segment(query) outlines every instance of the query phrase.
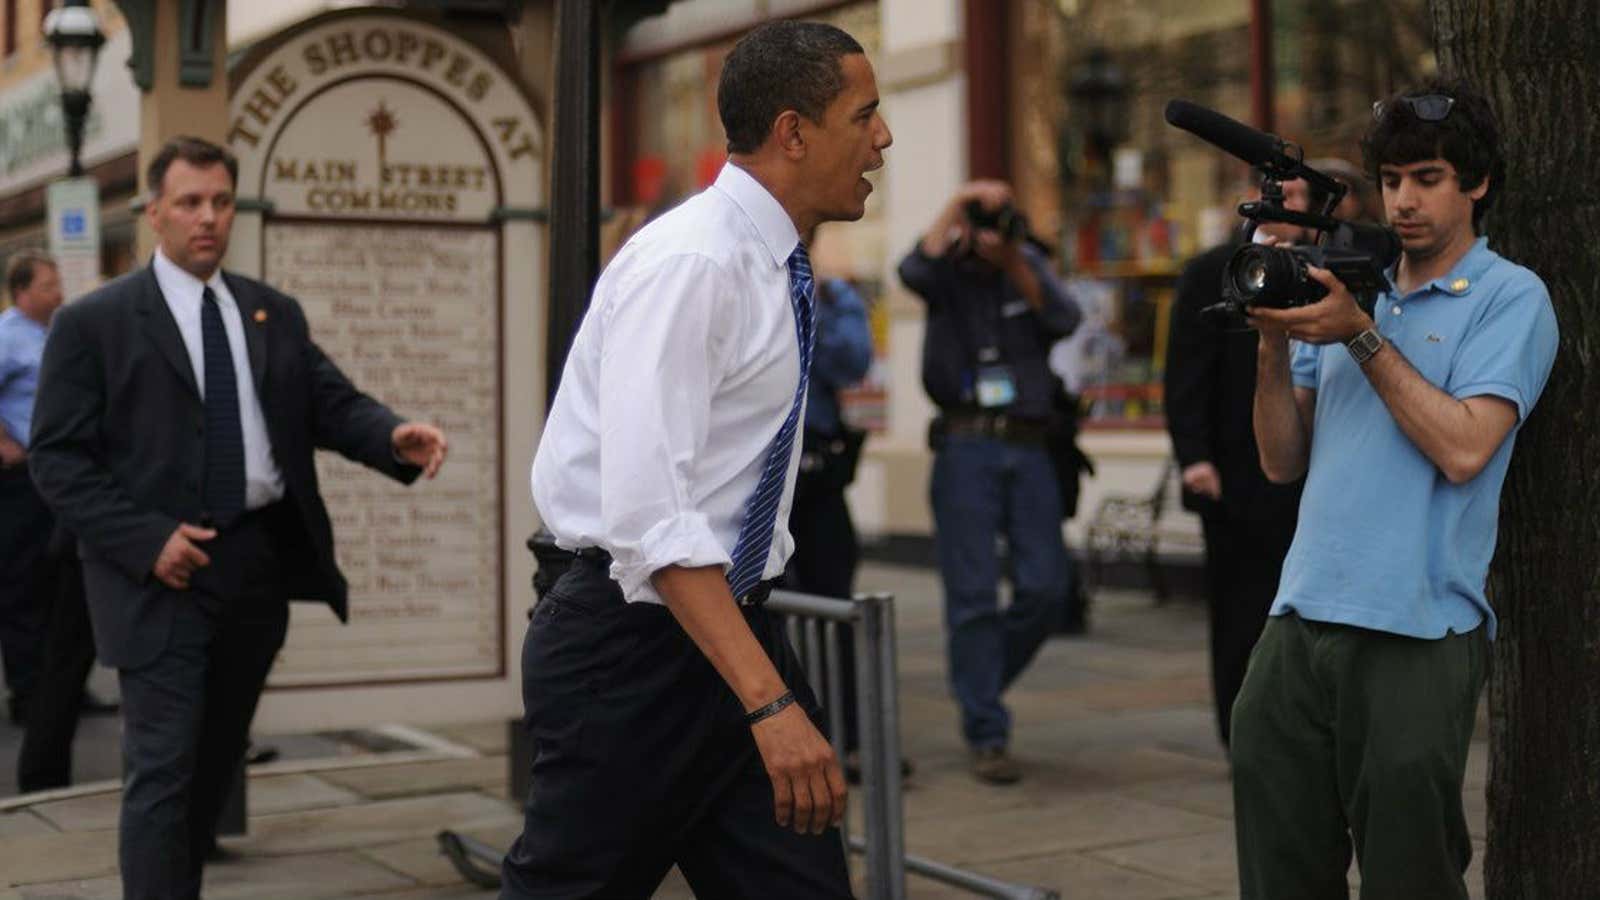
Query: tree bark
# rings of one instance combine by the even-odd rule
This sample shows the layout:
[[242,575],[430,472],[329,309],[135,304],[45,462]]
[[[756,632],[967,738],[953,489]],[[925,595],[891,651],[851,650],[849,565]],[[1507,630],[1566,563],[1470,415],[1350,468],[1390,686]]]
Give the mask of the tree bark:
[[1491,719],[1486,892],[1490,900],[1592,900],[1600,890],[1600,67],[1600,19],[1591,0],[1431,0],[1440,69],[1445,75],[1466,77],[1487,93],[1499,116],[1509,172],[1486,226],[1492,247],[1538,273],[1549,287],[1561,331],[1560,349],[1549,385],[1520,433],[1502,501],[1498,548],[1488,588],[1501,622],[1489,691]]

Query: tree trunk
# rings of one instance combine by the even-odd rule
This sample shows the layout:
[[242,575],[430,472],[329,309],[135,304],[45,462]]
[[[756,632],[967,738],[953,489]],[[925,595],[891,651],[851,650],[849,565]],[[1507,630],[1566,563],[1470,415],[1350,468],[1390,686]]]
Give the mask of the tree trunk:
[[1509,171],[1486,228],[1494,249],[1540,274],[1550,290],[1561,332],[1560,349],[1549,385],[1519,435],[1502,502],[1498,551],[1489,578],[1489,594],[1501,620],[1490,685],[1491,739],[1485,879],[1489,900],[1590,900],[1600,894],[1600,67],[1600,21],[1592,0],[1431,0],[1440,69],[1447,76],[1465,76],[1488,94],[1499,116]]

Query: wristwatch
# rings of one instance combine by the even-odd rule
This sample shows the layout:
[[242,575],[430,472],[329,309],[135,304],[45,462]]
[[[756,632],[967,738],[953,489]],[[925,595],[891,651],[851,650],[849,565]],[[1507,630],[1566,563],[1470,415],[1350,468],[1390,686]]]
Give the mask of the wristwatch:
[[1345,345],[1352,358],[1358,366],[1363,366],[1384,346],[1384,341],[1381,335],[1374,329],[1368,329],[1359,333],[1347,341]]

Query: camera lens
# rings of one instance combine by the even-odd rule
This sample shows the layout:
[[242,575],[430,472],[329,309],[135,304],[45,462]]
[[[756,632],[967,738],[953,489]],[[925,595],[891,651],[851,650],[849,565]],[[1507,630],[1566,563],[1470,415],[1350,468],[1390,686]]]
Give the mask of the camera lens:
[[1252,257],[1245,262],[1240,273],[1240,278],[1243,286],[1250,294],[1257,294],[1265,287],[1267,275],[1265,262],[1258,257]]

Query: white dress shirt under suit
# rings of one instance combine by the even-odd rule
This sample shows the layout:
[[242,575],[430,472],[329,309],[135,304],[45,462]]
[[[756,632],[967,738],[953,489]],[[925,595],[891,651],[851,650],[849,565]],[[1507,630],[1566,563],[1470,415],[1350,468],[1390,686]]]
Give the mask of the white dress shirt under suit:
[[[728,566],[747,502],[757,484],[770,446],[793,403],[800,363],[786,261],[800,240],[793,222],[774,197],[749,174],[728,162],[713,185],[638,231],[604,270],[569,355],[531,471],[534,504],[561,548],[598,547],[612,554],[611,574],[629,601],[661,602],[649,576],[666,566]],[[794,545],[786,527],[800,447],[794,444],[763,579],[780,575]]]
[[158,248],[154,254],[153,269],[162,295],[177,324],[193,368],[197,386],[203,399],[205,390],[204,345],[202,335],[203,290],[209,286],[216,296],[227,336],[236,377],[246,465],[246,509],[259,509],[282,498],[285,490],[282,475],[274,459],[264,416],[253,378],[241,314],[237,304],[218,268],[205,283],[171,261]]

